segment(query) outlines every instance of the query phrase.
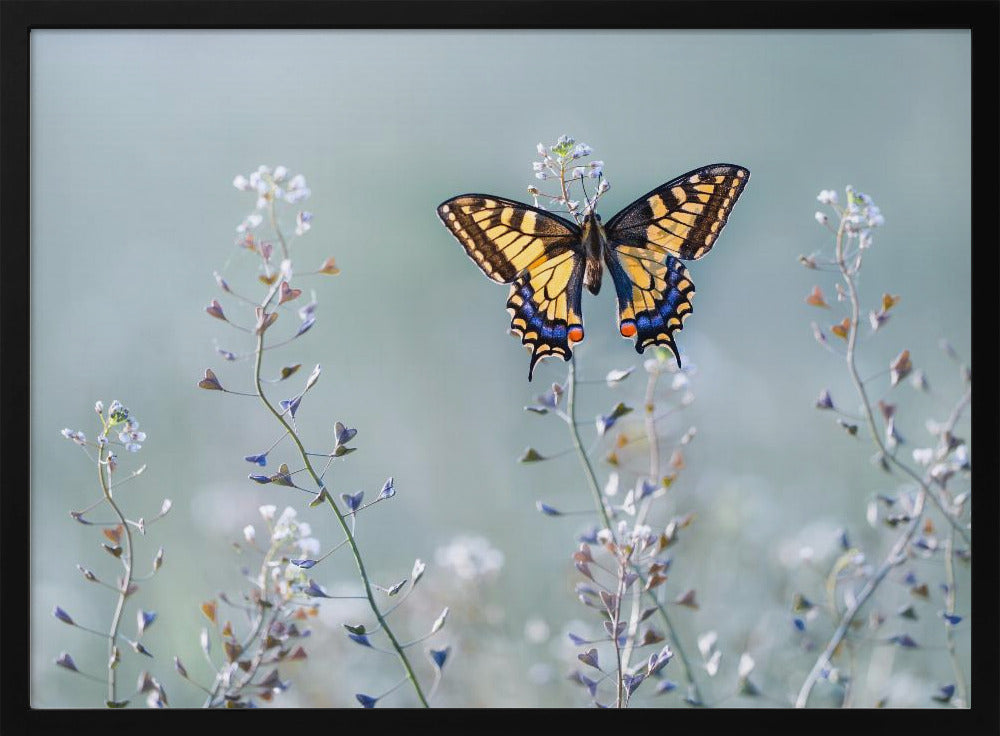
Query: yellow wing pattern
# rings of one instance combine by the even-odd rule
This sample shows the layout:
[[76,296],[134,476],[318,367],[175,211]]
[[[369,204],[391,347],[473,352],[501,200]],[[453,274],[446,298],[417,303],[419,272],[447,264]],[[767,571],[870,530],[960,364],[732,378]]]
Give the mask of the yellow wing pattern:
[[467,253],[488,277],[499,283],[510,283],[524,270],[543,257],[551,257],[572,247],[579,239],[579,229],[573,224],[553,214],[510,200],[486,195],[468,194],[449,199],[438,207],[439,217],[464,247]]
[[660,253],[667,253],[684,260],[696,260],[705,255],[715,243],[735,203],[745,187],[750,175],[746,168],[729,164],[716,164],[689,172],[658,187],[626,207],[608,221],[605,227],[609,243],[613,245],[628,245]]
[[626,338],[635,338],[636,351],[640,353],[651,344],[663,345],[672,351],[679,366],[681,362],[673,336],[693,309],[692,301],[695,290],[686,268],[678,259],[695,260],[705,255],[715,243],[735,203],[749,179],[749,170],[725,163],[695,170],[662,185],[631,204],[609,220],[605,229],[608,245],[605,251],[605,261],[615,284],[618,303],[620,332]]
[[[511,284],[507,307],[511,317],[510,328],[530,350],[529,381],[538,360],[551,354],[570,360],[573,345],[584,338],[581,297],[584,280],[595,294],[600,289],[600,252],[614,281],[618,303],[620,334],[633,339],[638,353],[650,345],[665,345],[681,364],[674,337],[691,311],[695,288],[681,259],[698,260],[712,249],[751,174],[746,168],[730,164],[717,164],[696,169],[661,185],[624,208],[603,226],[594,212],[586,214],[582,227],[557,215],[526,204],[491,195],[465,194],[445,201],[436,209],[440,218],[487,277],[497,282]],[[584,275],[596,266],[595,274]]]
[[537,262],[529,266],[513,283],[507,303],[508,311],[511,315],[511,329],[531,351],[529,370],[529,382],[537,361],[548,355],[557,355],[568,361],[572,355],[572,344],[581,341],[584,336],[581,307],[584,261],[576,251],[568,250],[553,257],[541,256]]
[[438,206],[438,215],[486,276],[498,283],[512,283],[507,305],[511,318],[510,328],[530,350],[529,381],[538,360],[549,355],[557,355],[567,360],[572,356],[572,344],[583,339],[581,296],[584,265],[580,247],[580,230],[576,225],[554,214],[510,200],[489,195],[469,194],[450,199]]

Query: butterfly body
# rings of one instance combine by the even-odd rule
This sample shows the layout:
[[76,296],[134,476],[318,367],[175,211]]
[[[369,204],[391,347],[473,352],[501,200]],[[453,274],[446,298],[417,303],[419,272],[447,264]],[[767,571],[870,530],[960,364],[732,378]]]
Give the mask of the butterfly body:
[[634,339],[639,354],[650,344],[665,345],[681,363],[673,335],[691,312],[694,286],[682,261],[699,259],[710,250],[750,176],[746,168],[729,164],[717,164],[697,169],[661,185],[620,211],[604,224],[596,213],[588,213],[580,224],[537,207],[493,195],[467,194],[451,198],[438,206],[438,215],[487,277],[512,286],[507,303],[512,330],[532,352],[528,380],[540,358],[555,354],[569,361],[573,345],[584,338],[581,302],[582,287],[599,294],[605,265],[614,284],[618,306],[620,335]]
[[602,281],[603,269],[602,261],[607,245],[607,237],[599,217],[593,213],[588,213],[585,218],[581,228],[581,241],[585,255],[584,284],[591,293],[595,295],[599,293]]

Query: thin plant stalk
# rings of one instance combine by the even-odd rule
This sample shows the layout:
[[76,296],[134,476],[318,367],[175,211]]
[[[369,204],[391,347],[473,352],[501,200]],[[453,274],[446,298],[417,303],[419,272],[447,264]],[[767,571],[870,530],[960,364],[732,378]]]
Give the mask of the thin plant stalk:
[[[264,332],[262,331],[257,337],[256,357],[254,371],[256,394],[267,409],[289,434],[296,447],[306,469],[334,512],[352,552],[365,592],[370,608],[387,636],[396,655],[404,669],[422,706],[429,708],[429,704],[415,675],[410,661],[376,602],[368,573],[364,565],[363,558],[350,525],[345,515],[341,513],[313,465],[309,454],[297,434],[281,412],[273,406],[264,393],[261,376],[261,365],[264,352]],[[262,305],[265,309],[277,291],[273,287]],[[280,241],[285,242],[276,226]]]
[[[968,537],[952,514],[945,509],[940,499],[931,491],[928,482],[887,451],[877,427],[870,401],[856,367],[855,354],[860,312],[859,299],[853,273],[846,263],[844,255],[844,237],[847,219],[842,217],[837,231],[836,246],[836,262],[847,287],[851,308],[847,349],[845,358],[852,381],[862,402],[862,407],[871,436],[881,455],[916,481],[919,487],[910,522],[894,544],[888,555],[864,585],[854,601],[843,613],[839,623],[827,645],[817,659],[801,687],[795,702],[797,708],[805,707],[815,684],[828,666],[834,653],[845,637],[852,622],[892,568],[905,560],[905,549],[920,526],[927,497],[931,498],[949,521],[952,530],[968,542]],[[972,394],[968,390],[949,417],[948,426],[953,426]]]
[[[955,677],[956,687],[956,698],[962,705],[967,707],[971,705],[968,700],[967,687],[963,670],[958,660],[952,625],[946,619],[945,624],[945,632],[946,644]],[[945,597],[947,615],[953,615],[955,611],[956,593],[955,587],[954,554],[954,529],[951,528],[944,547],[946,580],[948,591]]]
[[[581,461],[588,484],[594,498],[597,510],[607,529],[614,535],[614,530],[591,462],[581,442],[575,419],[575,355],[570,360],[567,384],[567,423],[569,427],[575,448]],[[692,689],[692,693],[698,703],[702,703],[702,697],[695,678],[692,667],[665,606],[653,592],[648,591],[649,598],[657,610],[667,629],[675,651],[682,663],[686,678]],[[637,583],[645,588],[646,579],[639,569],[632,569],[638,576]]]
[[623,666],[622,649],[620,645],[618,632],[622,605],[622,597],[625,593],[624,582],[628,563],[623,559],[619,564],[613,611],[611,611],[611,628],[616,660],[616,708],[621,709],[625,707],[625,699],[623,677],[624,671]]
[[905,549],[920,526],[927,493],[921,489],[915,502],[913,516],[903,533],[900,535],[885,559],[864,585],[854,601],[844,612],[836,629],[827,645],[817,659],[799,691],[795,704],[797,708],[805,707],[815,684],[828,666],[835,651],[844,639],[851,624],[861,609],[876,590],[891,569],[906,560]]
[[[252,628],[244,639],[240,646],[241,651],[248,649],[261,633],[269,630],[275,618],[278,608],[271,608],[276,612],[270,618],[262,613],[266,606],[258,606],[256,619]],[[262,604],[267,603],[267,569],[271,560],[274,549],[273,545],[265,555],[261,563],[258,578],[258,584],[262,597]],[[221,670],[216,676],[214,682],[203,707],[208,708],[213,707],[217,701],[225,679]],[[250,668],[242,679],[242,683],[231,688],[238,691],[251,682],[262,661],[263,650],[256,655]]]
[[118,597],[109,632],[109,651],[107,685],[109,705],[116,702],[117,642],[126,599],[133,580],[133,559],[131,530],[123,514],[115,502],[111,490],[108,476],[110,472],[106,456],[107,446],[102,444],[99,451],[98,467],[99,479],[104,497],[115,513],[124,532],[125,544],[122,556],[124,571],[118,593]]
[[873,410],[864,385],[856,366],[855,354],[860,316],[860,307],[857,286],[852,273],[846,263],[844,253],[844,235],[846,227],[846,218],[842,218],[837,232],[836,249],[836,263],[847,286],[851,307],[850,325],[848,335],[848,343],[845,359],[852,382],[861,400],[865,419],[872,439],[879,451],[881,457],[902,471],[921,487],[922,491],[930,497],[949,523],[962,538],[966,545],[970,543],[968,535],[949,510],[945,508],[941,500],[929,487],[921,476],[887,450],[877,426]]
[[[648,376],[644,406],[644,424],[650,456],[649,477],[651,481],[656,482],[660,476],[659,439],[654,419],[655,401],[655,390],[659,375],[659,371],[651,371]],[[624,655],[625,667],[629,666],[639,625],[641,589],[637,587],[633,591],[633,601]],[[652,496],[642,500],[636,514],[636,527],[643,524],[651,506]]]
[[576,396],[575,365],[575,354],[570,360],[567,384],[567,408],[568,416],[567,423],[569,427],[574,446],[579,457],[598,512],[605,527],[614,535],[614,529],[594,470],[589,457],[583,446],[577,425],[575,412],[576,406],[575,400]]

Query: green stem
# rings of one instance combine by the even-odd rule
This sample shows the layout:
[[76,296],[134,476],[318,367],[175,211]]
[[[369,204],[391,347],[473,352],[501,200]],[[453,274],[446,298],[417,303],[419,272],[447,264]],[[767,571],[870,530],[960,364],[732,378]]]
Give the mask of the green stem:
[[117,702],[116,693],[116,681],[117,663],[113,664],[117,646],[118,634],[127,595],[132,583],[133,563],[132,540],[131,531],[122,512],[114,501],[110,486],[110,470],[105,471],[108,467],[105,453],[111,454],[106,444],[100,447],[97,466],[100,484],[105,498],[117,517],[125,535],[125,545],[121,559],[125,570],[118,593],[118,597],[109,632],[109,651],[107,684],[108,688],[108,704]]
[[298,435],[280,412],[269,402],[264,393],[261,378],[261,365],[264,349],[264,339],[263,334],[258,335],[254,375],[257,394],[264,406],[287,431],[295,444],[308,472],[316,484],[325,494],[327,502],[333,511],[344,533],[352,552],[360,576],[363,583],[367,600],[372,611],[391,642],[392,646],[410,681],[422,706],[429,707],[428,703],[405,652],[386,621],[375,600],[373,591],[364,564],[362,555],[345,516],[338,509],[319,475],[314,468],[309,456]]
[[[568,417],[567,422],[589,486],[594,497],[596,507],[605,525],[614,537],[614,532],[593,467],[581,442],[575,419],[575,356],[571,356],[567,385],[567,407]],[[702,700],[702,695],[693,674],[693,668],[677,634],[676,630],[664,605],[652,591],[647,591],[648,597],[657,610],[667,629],[675,651],[681,661],[695,700],[700,704]],[[633,571],[638,575],[638,581],[645,589],[646,579],[640,570],[633,567]]]
[[[625,577],[630,564],[627,558],[622,558],[617,571],[617,584],[614,609],[612,617],[612,636],[616,657],[616,678],[617,682],[616,689],[616,706],[619,710],[625,707],[624,676],[622,653],[619,641],[618,628],[621,616],[621,607],[622,597],[625,593],[624,586]],[[622,554],[619,547],[618,555]]]
[[568,424],[573,442],[581,463],[597,509],[605,527],[615,538],[615,532],[592,465],[588,455],[584,449],[579,433],[576,421],[575,406],[576,389],[575,380],[575,354],[570,361],[567,385],[567,400]]
[[905,548],[920,526],[927,492],[920,490],[915,503],[913,515],[906,529],[896,542],[883,562],[858,593],[854,603],[845,610],[836,629],[824,650],[817,659],[802,686],[795,702],[795,708],[802,708],[806,706],[813,687],[825,668],[830,662],[835,650],[843,640],[851,624],[860,610],[875,591],[891,569],[905,560]]
[[[274,612],[269,621],[264,612],[268,597],[267,582],[267,571],[275,549],[273,542],[262,560],[259,570],[258,583],[261,593],[261,600],[257,608],[256,620],[252,629],[246,636],[241,644],[241,651],[247,650],[255,639],[263,632],[268,631],[277,614],[278,607],[271,607]],[[217,674],[213,686],[203,707],[208,708],[213,707],[217,699],[224,680],[223,674],[227,669],[231,672],[242,672],[237,667],[237,663],[233,662],[227,664],[224,669]],[[227,688],[227,692],[237,692],[249,683],[259,666],[263,653],[263,648],[255,659],[255,663],[241,682],[234,687]]]
[[[915,502],[911,520],[880,566],[864,585],[852,605],[845,610],[838,625],[826,647],[817,659],[802,686],[795,703],[796,708],[805,707],[814,686],[824,668],[828,666],[835,651],[846,635],[851,623],[888,573],[890,569],[905,560],[905,549],[922,522],[926,498],[931,498],[951,524],[951,529],[968,542],[968,537],[953,516],[931,490],[927,481],[887,452],[877,428],[872,409],[855,364],[855,354],[860,308],[857,290],[852,270],[847,267],[844,256],[844,235],[847,219],[842,217],[837,233],[836,248],[836,261],[848,290],[851,307],[850,326],[846,359],[850,376],[862,403],[865,416],[872,438],[882,455],[916,481],[920,489]],[[948,421],[949,427],[954,425],[971,396],[970,389],[960,400]]]
[[865,388],[858,372],[855,360],[855,352],[860,314],[860,307],[856,284],[851,270],[847,267],[844,256],[844,234],[846,219],[842,219],[837,235],[836,252],[836,261],[844,281],[847,285],[851,308],[850,327],[848,335],[848,344],[845,357],[851,379],[856,391],[861,399],[866,422],[872,439],[879,451],[880,456],[910,477],[931,499],[952,527],[962,538],[966,544],[971,544],[968,535],[957,520],[919,474],[898,459],[896,455],[888,452],[876,423],[873,410]]
[[278,225],[277,221],[274,198],[269,198],[268,209],[270,222],[274,231],[277,235],[282,251],[283,258],[287,260],[289,257],[289,250],[284,237]]
[[[650,457],[649,477],[651,482],[658,482],[660,475],[659,441],[654,419],[655,403],[655,390],[659,375],[658,371],[649,372],[644,405],[645,415],[644,422]],[[629,624],[629,631],[624,652],[625,667],[629,667],[638,632],[640,611],[641,589],[637,585],[632,592],[633,602]],[[637,510],[635,523],[638,527],[644,523],[652,504],[653,499],[651,495],[641,501]]]
[[[971,707],[967,695],[967,688],[963,671],[958,659],[952,626],[946,619],[944,623],[945,628],[946,644],[956,680],[956,701],[963,707]],[[954,529],[951,529],[944,548],[945,560],[946,582],[948,586],[948,591],[945,598],[946,602],[946,614],[953,615],[955,611],[956,593],[956,587],[954,567]]]

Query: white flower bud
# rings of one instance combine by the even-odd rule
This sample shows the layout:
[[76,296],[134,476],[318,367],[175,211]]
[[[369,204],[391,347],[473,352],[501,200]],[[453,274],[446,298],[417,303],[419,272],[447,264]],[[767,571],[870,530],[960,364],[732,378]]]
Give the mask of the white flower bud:
[[738,677],[741,679],[746,679],[752,672],[755,666],[755,662],[749,653],[743,652],[740,657],[738,668]]

